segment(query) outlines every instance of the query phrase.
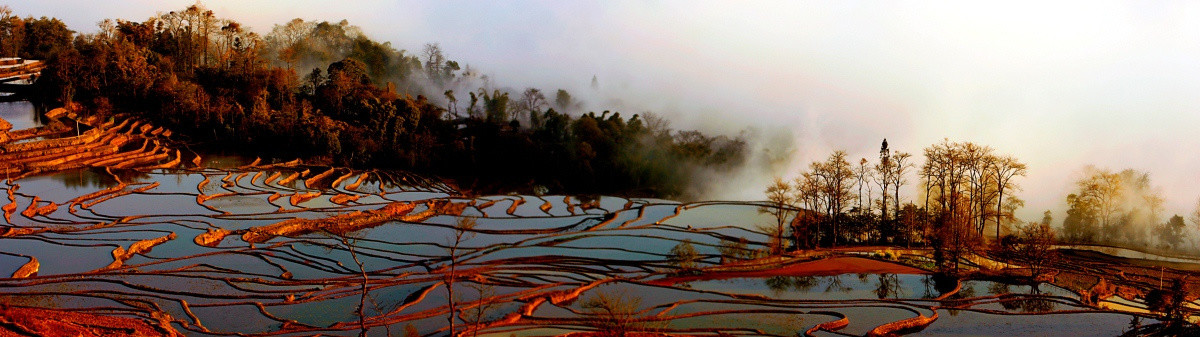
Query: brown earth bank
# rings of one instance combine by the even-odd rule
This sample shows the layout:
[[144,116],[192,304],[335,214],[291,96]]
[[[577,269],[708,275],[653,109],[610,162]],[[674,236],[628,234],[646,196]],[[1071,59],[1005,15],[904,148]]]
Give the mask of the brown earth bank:
[[167,324],[151,324],[144,320],[126,317],[103,315],[62,310],[14,306],[10,306],[0,303],[0,337],[19,336],[183,336]]
[[83,117],[71,108],[57,108],[46,113],[47,122],[42,126],[19,130],[5,130],[4,126],[12,127],[6,122],[0,122],[0,173],[7,179],[16,179],[21,177],[89,167],[110,168],[176,168],[182,161],[182,151],[175,149],[171,131],[120,114],[102,117],[96,116]]

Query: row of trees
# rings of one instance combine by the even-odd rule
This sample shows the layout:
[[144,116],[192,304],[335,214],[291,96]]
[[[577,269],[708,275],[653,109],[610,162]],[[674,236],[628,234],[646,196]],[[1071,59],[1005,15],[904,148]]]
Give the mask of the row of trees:
[[[1128,169],[1117,172],[1088,166],[1081,178],[1075,182],[1075,190],[1066,197],[1068,208],[1066,217],[1063,222],[1062,235],[1066,241],[1080,243],[1094,243],[1140,247],[1154,246],[1160,249],[1181,249],[1187,238],[1187,220],[1177,213],[1164,221],[1164,199],[1160,188],[1153,185],[1149,173]],[[1190,216],[1192,222],[1200,227],[1200,204]]]
[[[198,5],[160,15],[142,22],[104,21],[99,33],[74,36],[46,56],[49,66],[38,83],[41,100],[80,104],[91,113],[127,112],[172,128],[209,148],[285,158],[300,157],[331,164],[412,169],[458,179],[459,184],[481,190],[514,189],[537,192],[610,193],[685,198],[697,170],[725,171],[743,163],[748,149],[742,137],[710,136],[698,132],[673,130],[667,121],[652,114],[626,116],[616,112],[579,113],[579,103],[567,92],[559,89],[552,104],[538,88],[515,93],[493,88],[470,89],[460,112],[456,92],[432,88],[454,88],[476,75],[445,57],[437,44],[429,44],[418,57],[366,38],[359,29],[349,24],[295,20],[277,27],[264,38],[242,29],[236,21],[214,17],[210,11]],[[435,102],[430,96],[406,94],[411,91],[443,94],[450,104]],[[316,65],[301,78],[296,69]]]
[[[884,139],[878,160],[873,162],[865,158],[852,165],[843,151],[836,151],[824,160],[812,163],[791,182],[778,178],[765,190],[767,201],[760,211],[774,215],[775,223],[762,229],[773,237],[769,246],[774,254],[790,248],[797,249],[854,244],[883,244],[933,247],[938,260],[948,264],[943,267],[956,268],[952,263],[990,240],[997,252],[1017,254],[1042,251],[1057,238],[1066,242],[1111,244],[1135,247],[1155,246],[1161,249],[1181,249],[1187,242],[1187,219],[1177,214],[1164,220],[1162,191],[1151,184],[1149,174],[1133,170],[1113,171],[1089,167],[1076,183],[1076,189],[1065,198],[1069,207],[1060,231],[1052,230],[1052,215],[1048,210],[1041,221],[1023,224],[1013,215],[1024,202],[1013,194],[1021,189],[1016,180],[1027,173],[1026,165],[1010,155],[997,154],[992,148],[968,142],[941,141],[924,149],[924,162],[919,167],[911,161],[911,155],[901,152],[892,153]],[[904,202],[899,192],[914,173],[919,182],[916,202]],[[1200,226],[1200,207],[1199,203],[1190,220]]]
[[1013,178],[1026,175],[1026,165],[1007,155],[997,155],[992,148],[967,142],[951,142],[947,140],[924,149],[926,160],[920,171],[924,194],[924,207],[933,225],[928,241],[939,254],[947,254],[943,260],[952,263],[956,269],[959,258],[968,250],[981,244],[984,240],[986,228],[990,220],[995,229],[995,240],[999,241],[1002,227],[1014,220],[1013,211],[1023,205],[1023,201],[1011,194],[1019,189]]
[[[986,227],[994,227],[996,240],[1000,237],[1004,227],[1014,224],[1013,210],[1022,205],[1022,201],[1011,194],[1020,189],[1014,178],[1026,175],[1026,166],[1011,156],[997,154],[989,147],[967,142],[951,142],[947,140],[924,149],[925,163],[918,168],[908,153],[891,151],[885,139],[881,146],[879,159],[873,163],[864,157],[852,166],[844,151],[836,151],[825,160],[812,163],[791,182],[778,179],[765,190],[769,204],[761,209],[775,216],[776,225],[766,230],[776,238],[771,245],[775,252],[782,252],[790,239],[792,248],[804,248],[850,244],[893,244],[934,246],[939,254],[946,254],[944,261],[956,261],[966,249],[977,246],[984,241]],[[923,201],[920,206],[912,202],[903,202],[900,191],[907,183],[915,168]]]

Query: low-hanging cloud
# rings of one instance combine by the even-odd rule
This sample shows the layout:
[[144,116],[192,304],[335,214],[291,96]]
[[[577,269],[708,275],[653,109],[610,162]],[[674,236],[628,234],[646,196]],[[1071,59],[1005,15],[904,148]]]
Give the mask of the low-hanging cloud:
[[[996,4],[880,2],[517,2],[485,3],[461,1],[406,3],[367,1],[337,4],[283,1],[207,1],[218,16],[234,18],[264,35],[274,25],[298,17],[310,20],[349,20],[373,39],[391,41],[395,47],[417,53],[425,42],[439,42],[450,58],[473,67],[500,84],[514,88],[535,87],[549,93],[561,88],[586,101],[588,110],[653,111],[672,119],[674,128],[735,135],[746,128],[757,130],[762,148],[782,135],[790,138],[788,164],[764,167],[731,179],[730,188],[714,189],[711,198],[756,199],[771,175],[790,175],[835,149],[848,150],[851,159],[876,157],[880,140],[887,137],[892,149],[920,155],[921,149],[944,138],[992,146],[1029,164],[1029,176],[1021,181],[1026,207],[1017,215],[1027,220],[1039,219],[1043,210],[1054,210],[1060,219],[1076,171],[1087,165],[1130,168],[1149,173],[1164,186],[1165,213],[1187,213],[1197,196],[1200,138],[1191,136],[1200,121],[1200,101],[1194,100],[1200,81],[1200,5],[1189,2],[1093,2],[1086,6],[1033,2]],[[184,8],[192,1],[121,3],[81,12],[82,1],[19,2],[11,5],[16,14],[63,17],[73,29],[86,31],[103,18],[142,20],[156,12]],[[593,75],[600,88],[591,89]]]

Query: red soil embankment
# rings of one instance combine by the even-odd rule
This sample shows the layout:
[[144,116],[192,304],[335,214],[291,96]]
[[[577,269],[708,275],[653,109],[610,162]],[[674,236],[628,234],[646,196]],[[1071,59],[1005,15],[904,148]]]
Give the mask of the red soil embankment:
[[35,257],[29,256],[30,261],[23,265],[11,275],[11,278],[27,278],[36,275],[40,268],[40,263]]
[[[465,204],[452,203],[445,200],[429,200],[422,202],[394,202],[378,210],[366,211],[355,211],[321,219],[307,219],[299,218],[283,221],[270,225],[250,228],[246,230],[233,232],[210,231],[202,234],[203,239],[197,238],[195,242],[204,246],[215,245],[227,235],[241,232],[243,241],[251,243],[262,243],[278,236],[296,236],[321,231],[339,235],[345,233],[376,226],[389,221],[418,222],[439,214],[454,215],[461,214]],[[410,213],[419,205],[426,205],[426,210],[414,214]]]
[[[58,108],[46,114],[51,120],[47,125],[4,133],[0,140],[0,172],[11,178],[87,167],[135,168],[172,168],[180,163],[180,151],[171,149],[164,141],[169,132],[137,121],[131,122],[122,115],[112,116],[113,121],[101,123],[97,117],[82,118],[67,109]],[[74,118],[79,122],[73,126],[69,126],[59,118]],[[72,132],[80,124],[93,127],[81,133]],[[171,151],[175,151],[175,159],[171,159]],[[121,124],[115,124],[115,120],[121,120]]]
[[166,236],[155,238],[142,240],[134,243],[127,249],[121,246],[116,246],[111,254],[115,260],[107,266],[100,270],[107,270],[119,268],[123,266],[125,261],[133,257],[134,255],[147,253],[151,251],[153,247],[174,239],[178,236],[174,232]]
[[113,335],[130,336],[182,336],[167,324],[153,325],[149,322],[134,318],[100,315],[69,311],[4,305],[0,302],[0,336],[109,336]]

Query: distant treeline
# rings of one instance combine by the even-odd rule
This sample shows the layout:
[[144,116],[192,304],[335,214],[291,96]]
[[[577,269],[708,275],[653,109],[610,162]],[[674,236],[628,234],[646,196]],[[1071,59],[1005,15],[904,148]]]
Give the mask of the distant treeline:
[[[614,112],[584,113],[568,91],[558,90],[551,103],[540,90],[530,88],[516,94],[491,87],[487,79],[445,57],[437,44],[427,44],[419,57],[366,38],[357,28],[346,23],[293,21],[276,27],[266,38],[243,29],[236,21],[214,17],[212,12],[198,5],[150,18],[143,22],[103,21],[97,34],[74,34],[58,19],[20,19],[6,10],[0,14],[0,53],[47,60],[49,66],[38,81],[40,100],[79,105],[90,113],[129,112],[177,130],[203,146],[246,154],[284,158],[297,157],[338,165],[397,168],[455,178],[461,186],[483,192],[513,189],[526,192],[595,193],[672,197],[684,195],[696,169],[727,170],[743,163],[748,153],[745,139],[669,129],[667,121],[651,114],[629,116]],[[453,91],[475,83],[484,83],[463,95]],[[428,95],[436,94],[443,104],[434,103]]]
[[[884,139],[877,162],[864,158],[852,163],[844,151],[835,151],[826,159],[812,163],[791,181],[778,178],[764,190],[767,201],[760,210],[773,216],[775,222],[759,226],[772,237],[767,248],[776,254],[789,250],[848,245],[898,245],[933,248],[936,266],[944,270],[957,270],[959,260],[971,253],[987,251],[1019,258],[1040,266],[1050,258],[1049,245],[1056,242],[1113,245],[1160,252],[1200,254],[1200,244],[1188,235],[1188,219],[1178,214],[1167,216],[1161,189],[1152,184],[1149,173],[1132,170],[1114,171],[1088,166],[1065,198],[1068,208],[1059,228],[1052,227],[1055,223],[1051,211],[1045,211],[1039,221],[1022,221],[1013,215],[1025,202],[1014,194],[1022,190],[1018,180],[1027,174],[1027,166],[1014,156],[998,153],[990,147],[969,142],[943,141],[924,148],[922,163],[908,153],[891,151]],[[1188,216],[1193,225],[1200,225],[1200,205],[1200,201]],[[916,186],[915,194],[907,202],[899,191],[906,186]]]

